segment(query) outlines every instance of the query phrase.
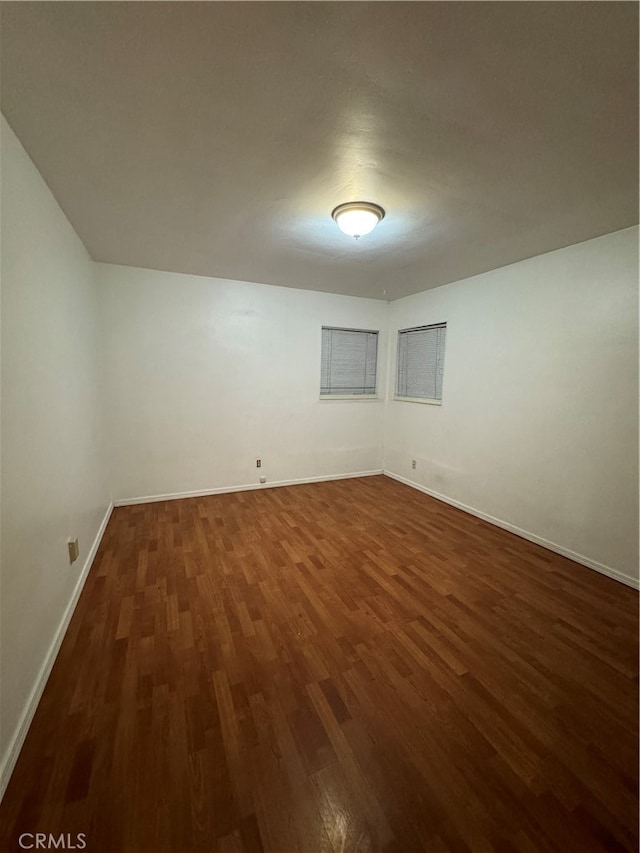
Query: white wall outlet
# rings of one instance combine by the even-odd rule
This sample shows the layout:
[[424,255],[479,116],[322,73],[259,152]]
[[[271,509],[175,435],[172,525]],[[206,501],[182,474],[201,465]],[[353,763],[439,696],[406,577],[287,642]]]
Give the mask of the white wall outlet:
[[415,459],[412,459],[411,462],[411,468],[415,470],[417,466],[417,463]]
[[69,560],[72,565],[78,558],[79,554],[79,550],[78,539],[76,539],[68,541]]
[[261,476],[259,479],[259,482],[262,484],[266,483],[266,478],[265,476]]

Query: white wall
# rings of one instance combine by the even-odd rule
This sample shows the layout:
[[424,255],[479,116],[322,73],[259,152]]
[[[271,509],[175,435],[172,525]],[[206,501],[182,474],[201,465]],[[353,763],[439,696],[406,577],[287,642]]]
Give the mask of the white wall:
[[[204,490],[229,489],[257,483],[261,473],[270,483],[382,470],[383,402],[319,401],[321,325],[380,329],[379,382],[385,388],[387,302],[285,288],[99,264],[98,271],[101,296],[108,409],[107,428],[111,443],[112,492],[115,500]],[[256,470],[255,459],[262,458],[263,468]]]
[[[625,580],[638,578],[638,341],[637,228],[620,232],[392,303],[93,263],[8,125],[2,118],[2,542],[2,676],[0,750],[0,792],[6,782],[108,514],[109,494],[118,499],[254,486],[262,473],[271,484],[384,470]],[[439,321],[448,323],[443,406],[400,403],[319,401],[321,325],[380,329],[379,388],[393,388],[396,329]],[[66,539],[79,536],[80,561],[69,566]]]
[[[629,229],[392,303],[99,264],[112,494],[116,500],[255,485],[261,473],[272,483],[379,470],[383,464],[386,471],[608,573],[626,579],[638,577],[638,446],[637,229]],[[382,403],[320,402],[318,399],[321,324],[381,329],[380,388],[385,388],[385,361],[389,361],[388,388],[393,391],[396,329],[444,320],[448,323],[443,406],[439,407],[392,401]],[[264,461],[260,472],[254,467],[257,456]]]
[[[1,128],[2,205],[1,450],[2,479],[1,605],[2,673],[0,748],[0,792],[5,784],[50,665],[80,579],[109,503],[100,429],[97,365],[97,296],[94,267],[91,259],[4,118]],[[68,561],[67,538],[79,537],[80,557],[72,566]]]
[[[390,305],[390,386],[395,369],[395,344],[397,329],[444,321],[448,322],[442,407],[391,401],[386,412],[385,470],[578,556],[592,566],[629,578],[638,578],[638,228],[631,228],[395,302]],[[417,459],[417,470],[410,470],[411,459]]]

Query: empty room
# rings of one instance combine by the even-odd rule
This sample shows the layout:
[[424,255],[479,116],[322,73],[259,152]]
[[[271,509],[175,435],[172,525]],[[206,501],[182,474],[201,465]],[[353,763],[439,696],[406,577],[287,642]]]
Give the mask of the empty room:
[[86,850],[90,853],[540,853],[638,851],[638,591],[639,583],[638,384],[638,3],[627,2],[337,2],[0,2],[1,94],[1,532],[0,850]]

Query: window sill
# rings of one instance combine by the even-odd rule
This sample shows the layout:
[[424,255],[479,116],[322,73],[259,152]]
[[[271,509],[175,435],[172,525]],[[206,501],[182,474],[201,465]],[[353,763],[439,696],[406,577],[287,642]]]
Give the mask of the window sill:
[[402,397],[394,396],[393,399],[394,401],[403,402],[415,403],[438,406],[442,406],[442,401],[440,400],[424,398],[406,397]]
[[375,395],[321,395],[318,399],[322,402],[343,402],[347,401],[364,402],[374,402],[382,400],[379,396]]

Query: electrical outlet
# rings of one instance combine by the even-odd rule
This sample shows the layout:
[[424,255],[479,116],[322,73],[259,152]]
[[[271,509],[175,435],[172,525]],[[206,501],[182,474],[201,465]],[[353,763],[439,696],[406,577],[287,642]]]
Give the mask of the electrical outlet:
[[414,459],[412,460],[411,461],[411,468],[415,470],[417,466],[417,463],[415,459]]
[[266,477],[262,476],[259,478],[259,482],[262,484],[265,484],[266,482]]
[[78,539],[76,539],[68,541],[69,560],[72,565],[78,558],[79,554],[79,550]]
[[257,459],[256,462],[256,467],[260,469],[262,464],[261,459]]

